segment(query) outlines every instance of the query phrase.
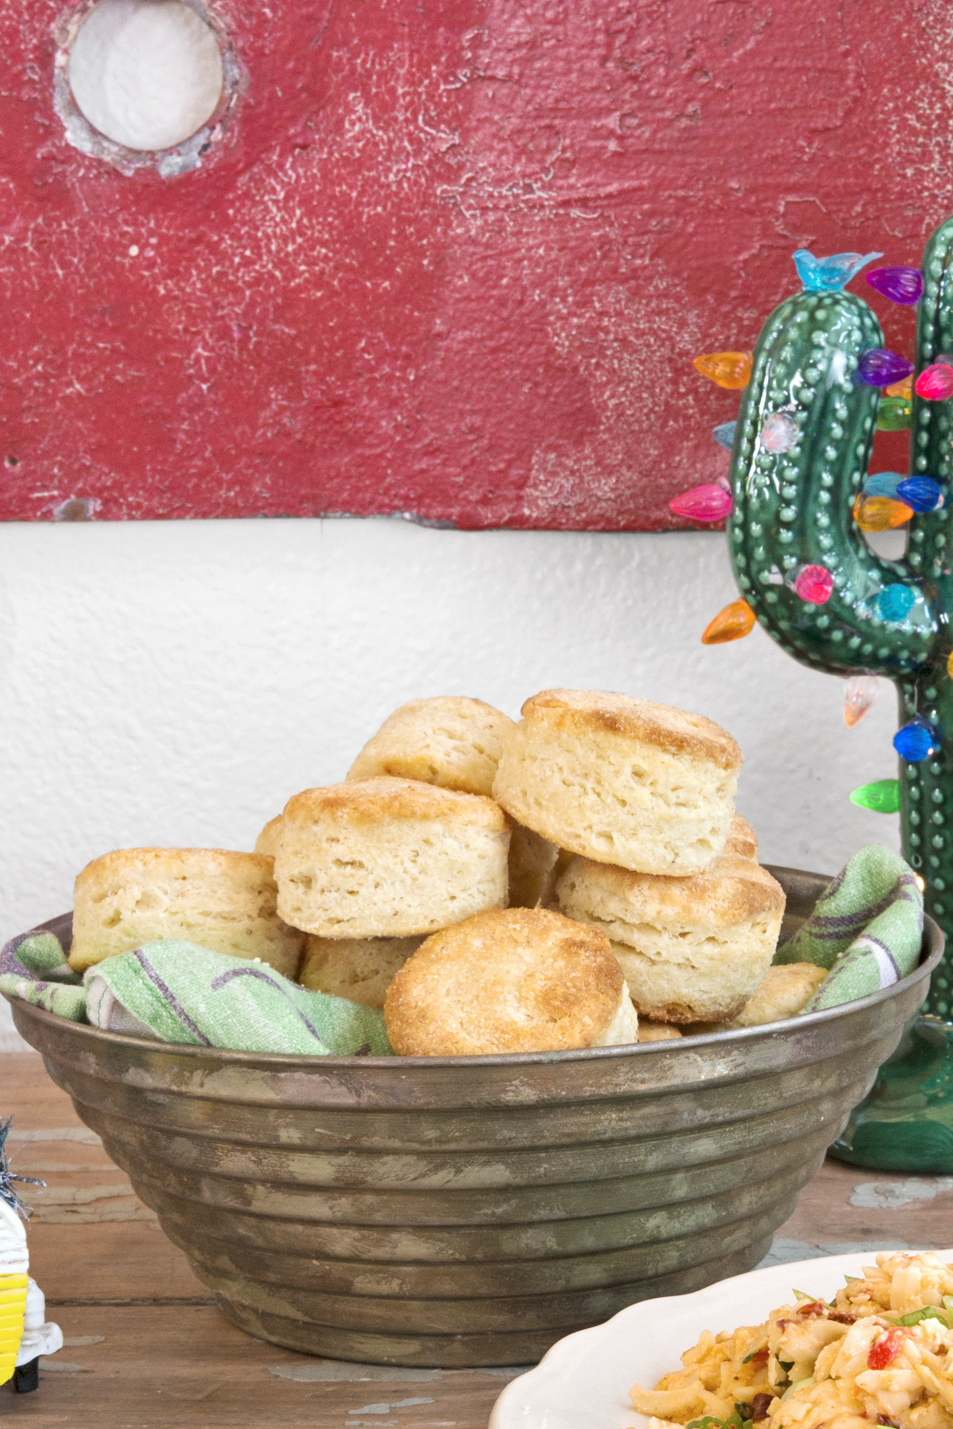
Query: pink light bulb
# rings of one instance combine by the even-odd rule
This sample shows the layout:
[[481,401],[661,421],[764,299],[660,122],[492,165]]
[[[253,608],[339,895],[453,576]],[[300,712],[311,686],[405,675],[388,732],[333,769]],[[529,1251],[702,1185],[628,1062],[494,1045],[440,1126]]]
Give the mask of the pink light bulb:
[[832,574],[823,566],[809,565],[800,569],[794,582],[794,589],[797,595],[807,603],[818,605],[824,604],[829,600],[833,590],[834,583]]
[[670,509],[674,515],[701,522],[714,523],[723,520],[731,512],[733,503],[731,493],[718,484],[710,483],[693,488],[670,502]]
[[953,395],[953,368],[944,361],[938,361],[925,368],[920,374],[915,383],[916,393],[922,398],[932,401],[946,400]]

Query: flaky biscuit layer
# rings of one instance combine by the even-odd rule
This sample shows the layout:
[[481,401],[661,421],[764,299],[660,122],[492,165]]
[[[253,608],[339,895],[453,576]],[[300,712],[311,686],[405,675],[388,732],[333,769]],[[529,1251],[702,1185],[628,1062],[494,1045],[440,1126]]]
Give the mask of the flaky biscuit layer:
[[379,776],[394,776],[417,780],[453,790],[489,796],[502,748],[503,735],[514,723],[506,715],[477,699],[448,696],[411,701],[394,712],[362,749],[347,775],[348,780]]
[[249,959],[258,958],[286,976],[295,978],[303,945],[302,934],[279,919],[272,859],[263,855],[220,850],[158,848],[117,850],[92,862],[76,878],[70,965],[79,972],[105,958],[130,951],[154,939],[181,939],[232,956]]
[[708,720],[647,702],[594,692],[548,691],[524,704],[524,719],[507,734],[493,787],[494,796],[512,818],[560,847],[598,861],[666,876],[684,876],[703,871],[723,849],[728,835],[741,756],[732,738]]

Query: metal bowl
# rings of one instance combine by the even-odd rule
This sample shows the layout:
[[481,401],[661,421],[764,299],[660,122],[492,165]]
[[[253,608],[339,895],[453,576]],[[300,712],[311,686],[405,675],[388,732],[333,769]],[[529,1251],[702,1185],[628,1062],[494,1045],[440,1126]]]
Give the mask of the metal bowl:
[[[402,1365],[471,1366],[530,1362],[566,1333],[596,1323],[641,1298],[687,1292],[754,1267],[899,1037],[921,1004],[942,949],[942,933],[928,918],[921,966],[895,986],[845,1006],[763,1027],[669,1042],[568,1052],[478,1057],[381,1059],[261,1055],[158,1043],[103,1032],[13,1001],[15,1024],[160,1221],[230,1321],[259,1338],[316,1355]],[[808,913],[829,880],[820,875],[772,868],[788,895],[788,932]],[[68,938],[69,918],[49,924]]]

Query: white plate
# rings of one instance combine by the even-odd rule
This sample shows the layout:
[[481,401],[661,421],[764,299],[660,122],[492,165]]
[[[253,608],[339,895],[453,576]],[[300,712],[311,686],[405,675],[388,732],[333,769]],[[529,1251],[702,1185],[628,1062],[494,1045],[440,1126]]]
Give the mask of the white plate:
[[[829,1300],[844,1283],[845,1274],[860,1275],[862,1265],[875,1263],[876,1249],[773,1266],[731,1278],[688,1295],[649,1300],[627,1307],[604,1324],[569,1335],[552,1347],[538,1365],[512,1382],[498,1398],[491,1416],[489,1429],[637,1429],[644,1429],[648,1420],[632,1410],[628,1390],[635,1381],[651,1389],[662,1375],[680,1368],[680,1354],[695,1344],[704,1328],[715,1332],[760,1323],[773,1309],[792,1300],[793,1287]],[[953,1251],[939,1251],[941,1258],[953,1257]]]

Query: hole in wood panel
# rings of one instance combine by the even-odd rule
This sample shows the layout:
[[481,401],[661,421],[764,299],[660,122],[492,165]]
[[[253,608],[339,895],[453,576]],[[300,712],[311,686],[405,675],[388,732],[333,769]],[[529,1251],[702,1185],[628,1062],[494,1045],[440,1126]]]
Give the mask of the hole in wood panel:
[[135,151],[163,151],[186,141],[206,124],[218,107],[224,83],[222,56],[214,31],[197,12],[181,0],[101,0],[80,25],[68,55],[68,82],[78,109],[94,129],[116,143]]

